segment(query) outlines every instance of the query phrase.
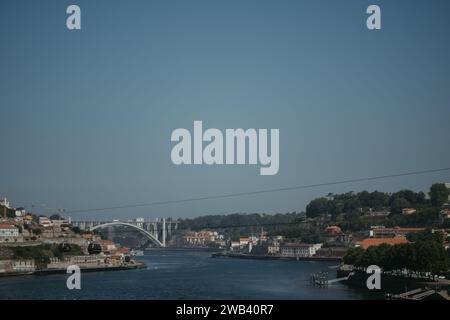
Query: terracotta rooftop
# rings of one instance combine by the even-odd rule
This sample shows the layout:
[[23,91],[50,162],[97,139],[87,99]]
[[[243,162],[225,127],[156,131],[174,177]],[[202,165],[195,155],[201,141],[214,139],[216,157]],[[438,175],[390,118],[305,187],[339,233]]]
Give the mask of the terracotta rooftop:
[[424,228],[407,228],[395,227],[393,228],[380,228],[372,229],[375,233],[380,232],[419,232],[427,230]]
[[7,224],[0,224],[0,229],[8,229],[17,228],[13,225]]
[[341,233],[342,231],[340,227],[338,226],[329,226],[326,228],[326,232],[330,232]]
[[365,239],[359,243],[362,248],[366,249],[371,246],[378,246],[382,244],[395,245],[408,243],[409,242],[407,239],[399,237],[400,238],[373,238]]
[[103,239],[99,241],[102,245],[115,245],[115,244],[114,242],[110,240]]

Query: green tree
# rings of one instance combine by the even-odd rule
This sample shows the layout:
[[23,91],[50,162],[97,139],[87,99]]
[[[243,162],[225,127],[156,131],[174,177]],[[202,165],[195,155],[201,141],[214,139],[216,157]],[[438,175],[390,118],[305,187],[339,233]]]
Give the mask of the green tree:
[[436,207],[442,206],[442,204],[446,203],[448,200],[449,194],[449,190],[445,185],[445,184],[440,183],[436,183],[431,186],[429,194],[430,196],[431,204]]
[[326,214],[328,211],[328,201],[326,198],[322,197],[323,198],[318,198],[311,201],[306,207],[306,213],[307,217],[312,218],[316,217],[322,214]]
[[432,232],[432,230],[428,229],[422,232],[416,232],[407,234],[407,239],[412,242],[423,241],[434,241],[442,245],[444,245],[444,234],[441,232],[437,232],[439,231]]
[[401,213],[403,208],[406,208],[411,206],[410,202],[406,199],[402,197],[393,197],[391,200],[391,213],[392,213],[396,214]]
[[344,261],[344,263],[351,265],[360,266],[361,264],[362,257],[365,251],[361,247],[357,247],[349,250],[348,250],[343,259]]
[[71,228],[72,231],[77,234],[81,234],[82,233],[80,228],[77,226],[75,226]]
[[412,243],[391,246],[387,245],[372,246],[365,250],[358,248],[349,250],[344,258],[344,262],[348,264],[352,264],[359,267],[366,267],[373,264],[380,266],[385,270],[396,270],[405,269],[412,272],[439,274],[447,271],[449,267],[449,258],[447,253],[442,244],[434,240],[428,240],[424,241],[419,241]]

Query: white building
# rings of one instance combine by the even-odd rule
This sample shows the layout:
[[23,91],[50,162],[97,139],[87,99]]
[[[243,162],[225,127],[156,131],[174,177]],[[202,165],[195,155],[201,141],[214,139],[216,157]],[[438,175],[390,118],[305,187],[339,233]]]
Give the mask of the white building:
[[250,237],[240,237],[239,242],[239,246],[242,248],[248,245],[251,241]]
[[0,243],[10,243],[23,242],[23,237],[21,237],[19,233],[19,229],[13,225],[5,224],[0,224]]
[[268,254],[273,255],[279,254],[280,252],[280,241],[276,240],[269,240],[268,247]]
[[13,270],[16,272],[34,272],[35,270],[35,264],[33,259],[29,259],[31,260],[15,260],[13,263]]
[[0,260],[0,274],[3,273],[24,272],[31,272],[35,271],[35,263],[33,259],[28,259],[30,260]]
[[240,241],[231,241],[230,245],[230,249],[233,250],[239,249],[240,247]]
[[15,215],[17,217],[22,217],[26,216],[26,211],[23,209],[17,210],[16,208]]
[[0,227],[0,237],[18,237],[19,235],[19,229],[13,225],[3,224],[1,224]]
[[71,265],[76,265],[82,268],[89,267],[93,268],[94,267],[106,267],[111,265],[108,263],[109,257],[101,254],[99,255],[93,255],[71,256],[66,257],[62,260],[55,257],[50,258],[50,262],[47,266],[48,269],[65,269]]
[[285,244],[280,247],[280,251],[282,256],[291,257],[310,257],[315,255],[318,249],[319,250],[322,246],[322,244],[304,244],[288,243],[286,244]]
[[39,225],[44,226],[42,227],[47,227],[52,226],[52,223],[50,219],[46,217],[39,217]]

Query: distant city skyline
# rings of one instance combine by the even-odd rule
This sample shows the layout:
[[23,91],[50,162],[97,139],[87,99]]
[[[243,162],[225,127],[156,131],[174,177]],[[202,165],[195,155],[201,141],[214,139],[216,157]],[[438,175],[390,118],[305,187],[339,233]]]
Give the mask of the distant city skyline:
[[[13,206],[36,205],[58,208],[72,210],[166,201],[279,188],[448,167],[450,156],[450,104],[450,54],[450,3],[444,0],[376,1],[382,10],[382,29],[371,31],[366,28],[366,9],[373,1],[296,1],[292,0],[196,1],[75,1],[82,9],[83,30],[68,31],[65,23],[68,1],[26,1],[5,2],[0,11],[0,112],[1,116],[0,133],[0,198],[7,196]],[[98,212],[73,214],[71,218],[190,217],[209,214],[301,212],[310,200],[327,194],[361,190],[391,192],[406,189],[425,192],[434,182],[450,182],[450,171],[429,174],[240,197]],[[272,176],[260,176],[256,166],[175,166],[171,160],[171,132],[177,128],[191,128],[194,120],[202,120],[211,128],[280,128],[279,173]]]

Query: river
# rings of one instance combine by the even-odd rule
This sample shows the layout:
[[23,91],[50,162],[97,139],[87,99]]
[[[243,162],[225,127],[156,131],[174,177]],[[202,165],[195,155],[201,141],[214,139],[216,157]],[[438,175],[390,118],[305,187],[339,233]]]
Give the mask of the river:
[[335,272],[335,262],[316,262],[238,259],[232,258],[211,258],[211,251],[157,249],[146,251],[144,256],[137,258],[148,265],[147,269],[103,272],[81,273],[81,290],[68,290],[66,286],[68,275],[26,276],[22,277],[0,278],[0,299],[192,299],[364,299],[371,298],[365,292],[357,291],[339,283],[325,288],[312,287],[308,279],[311,272],[330,271],[330,279]]

